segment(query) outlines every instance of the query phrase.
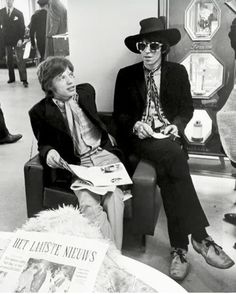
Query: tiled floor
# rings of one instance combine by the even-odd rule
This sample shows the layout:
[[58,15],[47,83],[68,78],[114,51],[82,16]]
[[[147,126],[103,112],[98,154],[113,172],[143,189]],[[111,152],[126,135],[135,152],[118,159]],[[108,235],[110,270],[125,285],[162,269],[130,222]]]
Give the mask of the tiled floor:
[[[25,201],[23,169],[24,164],[36,151],[36,146],[29,123],[28,112],[31,106],[41,99],[43,95],[37,80],[34,68],[28,68],[29,84],[29,88],[25,89],[19,81],[13,84],[7,84],[7,71],[3,69],[0,70],[0,101],[5,117],[7,125],[11,133],[22,133],[23,137],[20,141],[14,144],[0,145],[0,231],[11,231],[22,225],[27,218]],[[200,199],[211,225],[208,231],[219,244],[222,244],[227,253],[236,261],[236,250],[232,247],[236,241],[236,227],[223,221],[223,215],[227,212],[236,212],[236,191],[233,190],[234,186],[234,180],[229,178],[198,176],[193,176],[193,180]],[[236,266],[226,270],[221,270],[213,268],[206,264],[201,256],[194,252],[190,245],[189,256],[191,264],[190,272],[185,281],[180,284],[189,292],[236,292]],[[161,210],[154,236],[147,236],[147,242],[146,251],[142,252],[134,238],[128,236],[129,232],[126,233],[123,253],[129,256],[139,260],[167,274],[170,257],[165,215],[163,210]]]

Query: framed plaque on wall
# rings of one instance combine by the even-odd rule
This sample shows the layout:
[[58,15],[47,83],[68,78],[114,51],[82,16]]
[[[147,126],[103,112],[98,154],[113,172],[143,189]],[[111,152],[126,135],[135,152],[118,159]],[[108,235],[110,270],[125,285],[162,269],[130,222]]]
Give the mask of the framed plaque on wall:
[[211,155],[224,155],[219,136],[216,118],[216,114],[222,107],[225,103],[233,87],[234,81],[234,52],[231,47],[228,35],[232,21],[235,17],[233,11],[225,4],[223,0],[182,0],[180,6],[176,0],[166,0],[162,6],[166,8],[167,27],[177,27],[181,33],[181,40],[176,46],[172,47],[168,57],[169,61],[177,62],[184,65],[188,73],[191,86],[191,90],[194,107],[194,112],[193,117],[185,129],[185,137],[187,144],[188,151],[191,153]]

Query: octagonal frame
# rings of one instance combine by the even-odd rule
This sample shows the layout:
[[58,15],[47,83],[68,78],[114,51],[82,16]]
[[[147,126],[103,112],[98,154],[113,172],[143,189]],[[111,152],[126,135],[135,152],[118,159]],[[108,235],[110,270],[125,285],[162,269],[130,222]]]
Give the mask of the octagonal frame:
[[[224,86],[225,72],[225,66],[223,62],[210,50],[198,50],[194,51],[190,51],[180,62],[183,66],[184,65],[188,73],[189,79],[190,80],[192,97],[195,99],[209,99],[216,93]],[[201,59],[200,55],[204,56],[205,55],[210,54],[222,67],[221,81],[217,85],[217,79],[220,73],[207,64],[207,60],[205,61]],[[195,55],[199,54],[198,65],[193,59],[190,63],[189,68],[185,66],[184,62],[188,57],[189,59],[191,55]],[[208,79],[212,84],[215,80],[216,85],[214,90],[209,90],[214,86],[208,86],[208,90],[204,90],[203,85],[207,83],[207,76],[211,77]],[[193,84],[198,85],[194,88]],[[195,80],[193,83],[193,78]],[[208,76],[207,72],[209,73]],[[207,86],[204,87],[207,88]]]
[[[192,0],[187,7],[185,11],[185,21],[184,25],[185,29],[190,37],[194,41],[210,41],[219,29],[221,22],[221,10],[219,6],[215,0]],[[195,6],[197,2],[201,4],[201,3],[207,5],[204,10],[200,7],[196,7],[195,11],[192,14],[190,10]],[[210,3],[215,5],[210,10]],[[215,14],[214,7],[215,7],[216,12]],[[191,24],[192,28],[189,28]]]

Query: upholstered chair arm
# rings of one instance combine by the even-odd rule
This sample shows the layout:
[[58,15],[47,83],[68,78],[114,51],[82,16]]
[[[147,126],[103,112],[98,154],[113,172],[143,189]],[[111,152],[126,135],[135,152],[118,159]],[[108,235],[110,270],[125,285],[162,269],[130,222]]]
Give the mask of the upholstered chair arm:
[[156,177],[156,171],[154,167],[149,161],[141,160],[138,164],[132,177],[133,183],[132,193],[133,197],[132,205],[134,230],[135,233],[140,233],[153,235],[159,210],[160,204],[160,192],[157,186]]
[[44,184],[43,167],[40,162],[39,156],[38,154],[25,163],[24,169],[25,187],[26,197],[27,211],[28,217],[32,217],[33,216],[40,211],[43,210],[43,198]]

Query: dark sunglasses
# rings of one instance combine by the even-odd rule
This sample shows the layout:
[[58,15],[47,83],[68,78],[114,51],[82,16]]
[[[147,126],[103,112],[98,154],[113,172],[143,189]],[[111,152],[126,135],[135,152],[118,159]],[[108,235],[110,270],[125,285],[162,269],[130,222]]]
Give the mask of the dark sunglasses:
[[150,49],[150,50],[154,52],[155,51],[159,50],[162,46],[162,44],[157,42],[152,42],[148,43],[144,42],[137,42],[136,45],[137,50],[140,51],[144,51],[148,45]]

